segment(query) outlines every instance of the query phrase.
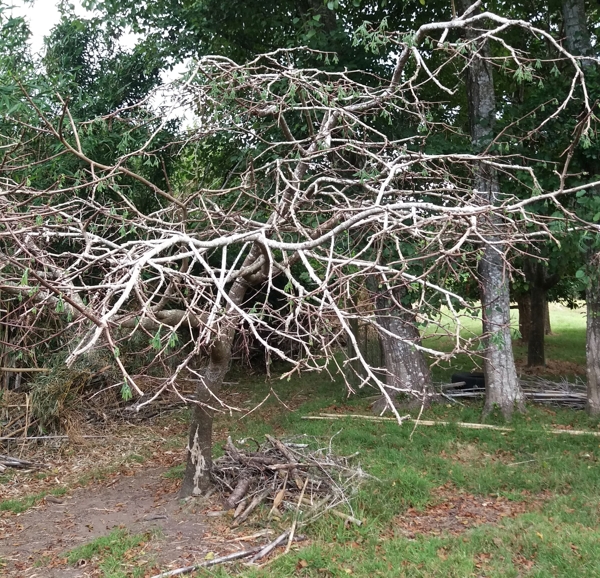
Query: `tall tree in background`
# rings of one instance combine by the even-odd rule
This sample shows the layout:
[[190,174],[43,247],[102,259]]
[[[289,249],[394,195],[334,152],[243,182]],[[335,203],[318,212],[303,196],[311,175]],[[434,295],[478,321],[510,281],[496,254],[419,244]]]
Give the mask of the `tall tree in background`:
[[[596,237],[588,241],[586,305],[587,309],[587,338],[586,349],[587,371],[587,409],[590,414],[596,416],[600,415],[600,254]],[[563,22],[567,49],[573,54],[584,57],[579,62],[582,70],[589,79],[593,86],[600,87],[600,63],[592,47],[585,4],[585,0],[563,0],[562,5]],[[569,150],[569,156],[573,157],[577,152],[581,164],[591,180],[598,174],[597,159],[593,162],[589,162],[580,150]],[[598,193],[594,190],[596,198]]]
[[[524,410],[524,396],[518,380],[513,354],[510,327],[509,273],[506,263],[506,247],[502,241],[502,229],[494,218],[482,224],[487,240],[491,242],[483,247],[479,268],[484,335],[486,340],[484,363],[486,394],[484,414],[490,413],[497,406],[505,417],[509,419],[515,409]],[[476,153],[486,153],[495,136],[494,132],[496,104],[492,64],[489,60],[489,48],[486,40],[476,40],[480,44],[474,48],[467,69],[467,94],[471,136],[473,148]],[[500,199],[497,170],[488,164],[479,162],[474,165],[473,187],[484,203],[496,204]],[[462,11],[466,12],[476,4],[470,0],[461,0]],[[472,28],[468,28],[466,38],[471,41],[480,35]]]

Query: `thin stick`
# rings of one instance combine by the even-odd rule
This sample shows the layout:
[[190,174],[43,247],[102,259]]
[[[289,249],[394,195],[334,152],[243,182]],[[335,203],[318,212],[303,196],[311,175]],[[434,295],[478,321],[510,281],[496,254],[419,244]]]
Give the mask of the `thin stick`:
[[48,464],[38,463],[23,459],[5,455],[0,455],[0,463],[8,467],[29,469],[30,468],[46,468],[50,467]]
[[352,516],[339,511],[338,510],[330,509],[329,511],[333,514],[341,518],[358,526],[361,526],[363,522],[359,519]]
[[259,550],[251,559],[248,563],[253,563],[257,561],[266,556],[280,544],[286,539],[289,534],[290,530],[286,530],[279,536],[273,541],[266,546]]
[[[426,420],[419,420],[419,425],[430,426],[449,426],[453,425],[462,428],[479,430],[484,429],[506,432],[515,432],[513,428],[504,427],[487,424],[481,424],[465,422],[454,422]],[[355,414],[323,414],[316,416],[302,416],[301,419],[312,420],[334,420],[347,418],[362,419],[369,421],[380,422],[392,421],[397,423],[397,418],[385,417],[367,416]],[[542,433],[558,435],[562,434],[575,435],[588,435],[596,437],[600,437],[600,432],[580,430],[546,429]],[[405,417],[406,421],[414,421],[411,417]],[[535,432],[535,430],[523,430],[529,432]]]
[[247,557],[255,553],[260,550],[260,547],[254,547],[254,548],[240,552],[238,552],[210,560],[191,566],[181,568],[152,576],[151,578],[168,578],[188,574],[200,569]]
[[15,373],[43,372],[47,373],[51,371],[50,369],[46,368],[41,368],[33,367],[29,368],[25,367],[0,367],[0,371],[4,372]]
[[291,528],[289,532],[289,536],[285,551],[285,554],[289,553],[291,546],[293,542],[299,514],[300,508],[305,492],[309,479],[308,477],[307,477],[303,486],[296,508],[294,519]]
[[[0,441],[16,440],[24,442],[31,440],[59,439],[70,439],[70,436],[66,435],[47,435],[43,436],[31,436],[23,437],[25,436],[11,437],[0,437]],[[84,438],[88,439],[97,438],[106,438],[114,436],[102,435],[79,435],[78,438]]]

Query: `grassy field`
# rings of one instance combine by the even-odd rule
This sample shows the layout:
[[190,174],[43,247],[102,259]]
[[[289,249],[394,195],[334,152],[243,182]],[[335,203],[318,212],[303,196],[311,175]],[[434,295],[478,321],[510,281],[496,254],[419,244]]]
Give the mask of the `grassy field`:
[[[268,432],[282,437],[306,434],[332,444],[335,453],[348,455],[359,452],[355,460],[373,477],[362,485],[351,503],[353,514],[364,522],[362,526],[347,525],[344,520],[328,515],[300,531],[308,538],[286,555],[274,556],[261,568],[249,568],[241,564],[198,572],[193,576],[293,577],[479,577],[498,578],[537,577],[600,577],[600,442],[598,422],[587,417],[585,412],[531,405],[526,414],[516,416],[509,431],[462,429],[456,422],[480,422],[481,404],[474,403],[461,406],[438,404],[424,412],[422,419],[452,421],[452,425],[414,428],[413,424],[378,423],[346,418],[330,421],[309,421],[301,418],[324,410],[342,415],[368,413],[369,396],[374,392],[365,390],[348,399],[342,381],[331,381],[324,375],[310,374],[292,382],[268,381],[262,375],[234,377],[229,394],[242,406],[250,408],[275,388],[279,397],[295,408],[289,413],[273,396],[245,420],[235,416],[222,416],[217,423],[218,453],[226,436],[261,439]],[[583,362],[585,349],[585,330],[581,311],[553,310],[553,336],[549,337],[549,355],[558,361]],[[118,560],[127,554],[130,539],[132,548],[149,538],[112,533],[102,542],[88,546],[96,553],[97,575],[107,578],[134,576],[120,567]],[[588,430],[590,435],[551,435],[548,428]],[[83,556],[82,550],[66,554],[71,561]],[[245,531],[250,533],[262,527],[254,521]],[[181,468],[173,468],[169,477],[181,475]],[[290,520],[285,518],[277,524],[288,528]],[[138,568],[135,576],[151,576]],[[440,374],[453,370],[449,367],[438,370]],[[465,369],[473,362],[463,359]],[[184,432],[178,441],[185,445]],[[181,420],[184,413],[171,418]]]
[[[350,527],[334,517],[326,517],[307,530],[312,544],[274,561],[262,570],[218,570],[215,575],[230,576],[238,572],[247,577],[282,576],[322,577],[326,576],[445,577],[511,577],[600,576],[600,451],[599,438],[591,436],[548,435],[545,430],[550,427],[598,430],[598,424],[580,411],[534,406],[513,421],[514,432],[463,429],[457,426],[419,427],[386,423],[359,423],[350,419],[327,422],[302,420],[302,416],[328,408],[347,413],[367,413],[367,401],[359,395],[346,400],[342,385],[311,377],[298,384],[291,383],[277,388],[286,400],[298,396],[308,399],[293,413],[263,409],[270,419],[241,422],[231,419],[226,426],[234,437],[257,436],[273,431],[286,435],[306,434],[326,440],[335,435],[334,448],[343,455],[359,450],[361,467],[379,479],[363,486],[353,504],[355,515],[366,522],[362,527]],[[552,361],[585,364],[585,319],[581,312],[554,305],[551,310],[553,334],[547,338],[548,356]],[[438,405],[427,411],[422,419],[480,422],[481,405],[475,403],[461,408]],[[457,369],[471,369],[475,362],[465,357],[436,372],[440,379]],[[485,508],[505,508],[505,515],[486,523]],[[480,331],[477,322],[471,322],[463,331]],[[527,355],[524,347],[515,343],[517,357]],[[429,336],[428,342],[440,344],[439,337]]]
[[[564,377],[571,379],[585,370],[585,306],[572,310],[560,304],[550,304],[552,334],[545,337],[546,355],[549,370],[538,373]],[[481,367],[482,360],[476,356],[459,355],[449,362],[444,362],[434,366],[433,371],[434,380],[448,381],[453,371],[468,371]],[[449,317],[441,320],[442,328],[427,329],[423,344],[429,348],[444,351],[451,351],[453,343],[442,329],[454,330],[454,322]],[[517,365],[524,367],[527,357],[527,345],[518,338],[518,312],[511,309],[512,332],[515,337],[513,341],[513,348]],[[461,321],[461,335],[465,338],[473,338],[481,334],[481,320],[465,316]]]

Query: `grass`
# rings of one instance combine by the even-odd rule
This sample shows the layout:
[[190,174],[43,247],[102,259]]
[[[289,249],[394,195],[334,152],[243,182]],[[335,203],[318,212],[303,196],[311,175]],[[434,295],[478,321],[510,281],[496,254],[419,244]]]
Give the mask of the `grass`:
[[[273,431],[282,435],[310,434],[328,442],[334,435],[333,448],[342,455],[360,451],[360,466],[379,479],[363,486],[353,501],[354,514],[365,522],[362,527],[347,527],[342,520],[326,516],[306,530],[311,544],[274,560],[265,569],[222,568],[211,575],[255,578],[272,576],[331,577],[347,576],[374,577],[537,577],[600,577],[600,475],[600,438],[590,436],[546,435],[545,429],[558,426],[599,431],[599,423],[580,411],[531,405],[525,415],[516,415],[510,432],[463,429],[455,425],[414,428],[409,424],[361,422],[357,420],[307,421],[301,417],[333,406],[347,413],[367,411],[366,392],[346,400],[342,383],[333,383],[312,375],[293,384],[273,385],[283,400],[294,394],[305,399],[294,412],[277,411],[278,403],[270,399],[248,422],[222,417],[220,426],[235,438],[262,436]],[[452,495],[482,497],[491,502],[502,499],[519,506],[516,516],[471,528],[459,534],[419,535],[410,539],[401,531],[402,517],[412,510],[426,511],[439,503],[442,486]],[[581,312],[553,309],[553,336],[548,337],[548,357],[583,364],[585,356],[585,328]],[[422,419],[480,422],[482,404],[474,403],[462,407],[439,404],[426,411]],[[472,368],[472,362],[464,358],[443,371]],[[268,389],[258,383],[251,385],[257,400]]]
[[[331,381],[326,375],[308,374],[289,382],[266,379],[264,375],[229,377],[238,382],[224,393],[230,403],[249,410],[268,395],[272,387],[295,411],[287,411],[273,395],[247,417],[222,415],[216,422],[216,439],[262,438],[266,432],[286,437],[305,434],[333,444],[334,451],[347,456],[359,450],[360,466],[375,477],[360,488],[352,503],[354,514],[365,522],[360,527],[348,526],[337,517],[326,516],[301,532],[308,536],[307,545],[275,558],[263,568],[249,569],[241,564],[198,572],[196,576],[259,578],[276,577],[428,577],[545,578],[581,576],[600,577],[600,438],[589,436],[549,435],[544,430],[554,426],[600,431],[599,424],[580,411],[532,405],[524,415],[516,415],[511,425],[514,431],[468,430],[456,426],[455,421],[480,422],[482,405],[474,402],[463,406],[437,404],[424,412],[423,419],[448,421],[451,425],[416,428],[411,424],[379,423],[347,419],[332,421],[306,421],[303,416],[328,409],[346,413],[367,412],[372,390],[363,390],[349,399],[341,380]],[[515,515],[490,524],[475,525],[458,534],[448,533],[407,535],[402,530],[405,517],[416,511],[425,515],[435,507],[451,513],[453,496],[515,505]],[[122,528],[67,554],[71,565],[82,559],[91,561],[105,578],[144,576],[143,567],[135,566],[148,535],[131,535]],[[582,360],[585,352],[585,328],[580,311],[553,311],[553,335],[548,340],[550,356],[567,361]],[[443,370],[471,369],[469,359],[459,360]],[[167,471],[166,478],[181,477],[182,465]],[[171,418],[180,419],[184,412]]]
[[[586,362],[585,355],[585,310],[583,306],[575,310],[569,309],[563,305],[552,303],[550,307],[552,334],[545,337],[546,359],[559,363],[566,362],[584,367]],[[462,354],[457,356],[448,363],[440,363],[432,368],[433,379],[440,381],[448,381],[454,371],[468,371],[482,367],[482,359],[475,355],[471,356]],[[423,345],[427,347],[441,351],[451,351],[453,346],[453,340],[444,333],[449,330],[453,332],[455,325],[449,317],[442,320],[442,328],[432,327],[426,330]],[[527,358],[527,345],[518,338],[518,314],[517,310],[511,310],[511,325],[513,338],[513,349],[516,362],[524,364]],[[481,319],[466,317],[461,317],[461,337],[466,338],[474,338],[481,334]],[[574,378],[573,367],[566,365],[564,371],[561,375],[570,379]]]
[[152,538],[151,533],[132,535],[127,530],[116,528],[108,534],[66,553],[67,562],[71,565],[79,565],[82,561],[95,563],[102,573],[102,578],[143,578],[145,574],[145,568],[136,565],[140,547]]
[[[527,415],[515,419],[515,431],[466,430],[455,426],[418,428],[411,439],[412,426],[345,420],[330,422],[300,420],[305,409],[270,422],[272,429],[284,428],[287,434],[308,434],[327,440],[334,435],[334,449],[341,454],[349,454],[359,449],[361,466],[380,480],[370,482],[362,488],[353,503],[356,515],[366,522],[361,528],[348,527],[333,517],[324,518],[308,530],[312,545],[276,560],[264,570],[241,570],[241,576],[253,577],[280,576],[432,576],[516,576],[600,576],[597,560],[600,553],[600,478],[598,474],[600,451],[597,437],[545,436],[542,428],[561,423],[579,427],[596,425],[579,412],[531,407]],[[464,492],[492,500],[502,497],[515,502],[532,502],[531,510],[493,525],[476,526],[460,535],[420,536],[410,540],[398,530],[399,517],[410,508],[426,509],[437,501],[435,489],[448,484],[455,493]],[[465,408],[437,407],[425,417],[453,421],[471,420],[482,409],[476,405]],[[259,428],[249,426],[242,434],[255,435]]]
[[17,514],[24,512],[39,503],[49,494],[59,497],[67,493],[67,487],[57,487],[48,492],[43,492],[20,499],[6,500],[0,501],[0,511],[11,512]]

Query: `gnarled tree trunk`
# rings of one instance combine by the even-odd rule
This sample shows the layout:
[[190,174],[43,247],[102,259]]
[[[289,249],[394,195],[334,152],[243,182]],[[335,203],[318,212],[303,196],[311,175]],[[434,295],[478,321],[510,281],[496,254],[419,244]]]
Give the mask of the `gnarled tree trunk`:
[[[487,229],[486,240],[495,244],[485,244],[479,270],[483,316],[483,329],[486,342],[484,364],[486,387],[485,416],[498,406],[505,418],[509,420],[515,408],[521,411],[524,407],[524,396],[518,380],[513,356],[510,326],[509,280],[505,265],[505,248],[496,231],[494,218],[480,225],[483,232]],[[490,49],[484,44],[477,53],[472,56],[467,71],[467,93],[471,136],[474,152],[485,151],[494,136],[493,129],[496,112],[496,104],[492,66],[486,59]],[[474,186],[483,203],[495,203],[500,192],[496,170],[484,163],[477,163],[474,168]],[[475,3],[470,0],[461,0],[461,7],[464,12]],[[472,29],[467,29],[467,39],[475,39],[478,34]]]
[[[411,310],[401,306],[401,300],[406,291],[402,289],[393,289],[390,295],[379,294],[376,298],[376,315],[378,323],[385,331],[380,331],[380,338],[386,370],[387,392],[392,401],[400,393],[405,393],[413,397],[412,403],[421,404],[429,402],[432,393],[430,371],[423,352],[414,346],[420,344],[421,338],[417,325],[416,314]],[[373,411],[379,414],[384,412],[388,406],[388,401],[383,395],[373,406]]]
[[[233,284],[228,294],[230,302],[222,318],[223,326],[216,328],[215,340],[210,348],[208,366],[202,370],[196,391],[196,404],[192,413],[188,439],[186,468],[182,485],[179,494],[181,498],[203,494],[211,484],[212,454],[212,438],[214,411],[210,408],[217,400],[225,376],[229,370],[237,327],[234,306],[239,306],[243,303],[248,288],[263,281],[265,276],[259,272],[250,279],[239,278]],[[260,249],[256,245],[245,259],[244,266],[253,265],[260,257]]]

